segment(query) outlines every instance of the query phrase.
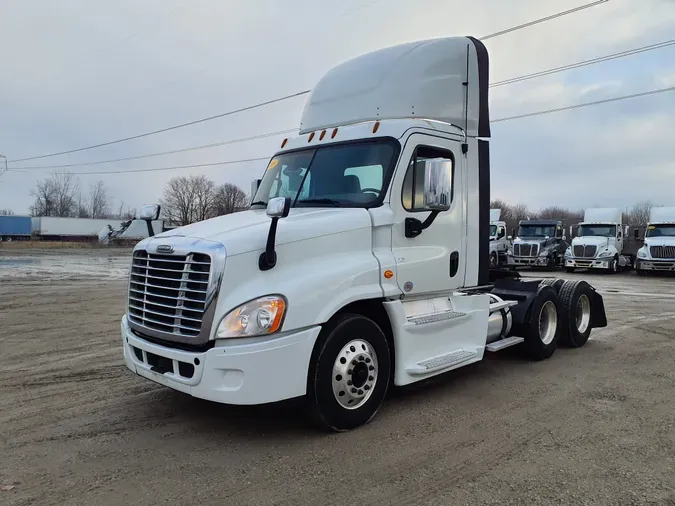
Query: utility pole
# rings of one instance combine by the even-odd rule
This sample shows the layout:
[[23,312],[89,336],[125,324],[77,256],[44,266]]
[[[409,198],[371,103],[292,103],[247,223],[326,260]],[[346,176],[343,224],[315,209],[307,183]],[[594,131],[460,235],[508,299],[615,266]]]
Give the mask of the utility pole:
[[5,165],[4,171],[0,172],[0,176],[6,172],[8,171],[8,164],[7,157],[4,155],[0,154],[0,158],[3,158],[4,160],[4,167]]

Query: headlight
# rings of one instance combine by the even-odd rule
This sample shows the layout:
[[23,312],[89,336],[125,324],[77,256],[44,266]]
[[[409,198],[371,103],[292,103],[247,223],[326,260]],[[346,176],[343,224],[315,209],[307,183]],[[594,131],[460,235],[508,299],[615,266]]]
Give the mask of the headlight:
[[509,249],[507,251],[507,256],[512,256],[512,251],[513,250]]
[[564,257],[572,257],[572,255],[571,248],[568,248],[565,250]]
[[273,334],[278,331],[281,327],[287,304],[285,299],[280,296],[266,296],[248,302],[231,311],[221,320],[216,333],[216,338],[232,338],[249,337]]
[[647,258],[647,255],[646,250],[641,248],[641,249],[638,250],[637,254],[639,258]]
[[545,249],[540,252],[539,256],[542,257],[548,256],[551,251],[550,249]]
[[603,251],[598,254],[598,258],[602,258],[609,257],[613,256],[613,253],[609,251]]

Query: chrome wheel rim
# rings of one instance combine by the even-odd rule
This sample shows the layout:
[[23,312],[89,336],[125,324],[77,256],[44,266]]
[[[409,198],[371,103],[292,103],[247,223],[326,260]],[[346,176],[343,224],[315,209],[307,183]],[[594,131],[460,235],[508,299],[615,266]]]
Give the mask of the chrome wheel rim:
[[379,370],[377,356],[371,345],[365,340],[357,339],[349,342],[339,352],[334,363],[332,374],[332,388],[336,400],[341,407],[350,410],[357,409],[367,402],[374,390],[377,380]]
[[590,301],[587,295],[582,294],[579,299],[577,303],[576,312],[576,326],[578,331],[583,334],[587,330],[590,323],[590,313],[591,315],[590,306]]
[[555,305],[551,300],[544,303],[541,309],[539,317],[539,333],[541,341],[546,345],[550,344],[553,340],[556,334],[557,328],[557,319],[558,317]]

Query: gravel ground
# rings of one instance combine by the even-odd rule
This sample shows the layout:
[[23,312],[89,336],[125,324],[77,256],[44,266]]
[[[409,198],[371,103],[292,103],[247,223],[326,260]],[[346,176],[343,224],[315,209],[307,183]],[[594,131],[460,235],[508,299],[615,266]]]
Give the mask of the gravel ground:
[[675,356],[675,278],[639,278],[632,273],[613,276],[590,274],[568,276],[589,279],[605,296],[609,327],[594,331],[588,345],[579,350],[559,349],[550,360],[530,364],[511,349],[491,356],[482,363],[455,371],[429,382],[394,391],[372,423],[347,434],[325,435],[307,425],[296,402],[249,408],[222,406],[191,398],[132,375],[122,364],[119,321],[124,309],[128,256],[104,251],[75,254],[68,252],[26,256],[16,252],[0,255],[0,484],[15,487],[0,493],[0,505],[197,504],[207,505],[440,504],[675,504],[675,406],[673,360]]

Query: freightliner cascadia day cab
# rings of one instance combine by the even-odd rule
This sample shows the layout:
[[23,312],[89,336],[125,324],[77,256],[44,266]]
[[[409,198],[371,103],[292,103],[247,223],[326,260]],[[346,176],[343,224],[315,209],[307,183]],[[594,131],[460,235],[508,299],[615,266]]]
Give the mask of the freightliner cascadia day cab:
[[592,269],[600,269],[614,274],[623,268],[630,268],[633,264],[633,256],[623,254],[625,241],[628,237],[628,227],[622,227],[622,213],[620,209],[610,208],[594,208],[585,210],[583,222],[579,224],[577,231],[577,237],[573,238],[571,246],[565,251],[565,267],[568,272],[574,272],[577,268]]
[[514,269],[520,266],[539,267],[550,269],[563,264],[563,256],[568,246],[566,242],[566,233],[561,220],[520,220],[517,236],[514,238],[512,247],[508,253],[508,265]]
[[[481,360],[485,353],[517,344],[531,359],[546,359],[560,343],[575,347],[584,345],[593,327],[607,326],[603,298],[584,281],[503,279],[489,283],[489,169],[488,54],[483,44],[474,38],[456,37],[403,44],[360,56],[330,70],[315,86],[304,108],[299,134],[284,141],[267,166],[249,210],[181,227],[140,242],[133,251],[127,310],[120,324],[127,368],[140,376],[196,397],[235,405],[263,404],[302,396],[315,420],[327,430],[344,431],[366,424],[376,413],[390,387],[410,384]],[[142,211],[146,219],[157,218],[152,208]]]
[[645,233],[644,246],[637,251],[636,270],[638,274],[643,275],[647,272],[652,272],[656,271],[665,272],[675,272],[675,207],[655,207],[651,209],[650,220]]
[[511,237],[507,235],[505,221],[500,221],[501,215],[501,209],[490,209],[489,255],[489,263],[491,270],[507,263],[507,253],[511,247]]

